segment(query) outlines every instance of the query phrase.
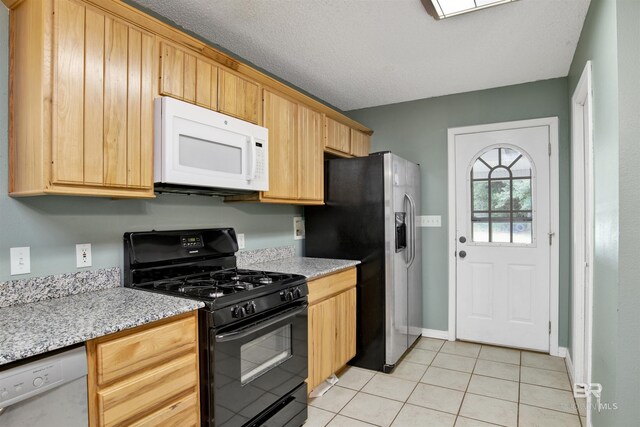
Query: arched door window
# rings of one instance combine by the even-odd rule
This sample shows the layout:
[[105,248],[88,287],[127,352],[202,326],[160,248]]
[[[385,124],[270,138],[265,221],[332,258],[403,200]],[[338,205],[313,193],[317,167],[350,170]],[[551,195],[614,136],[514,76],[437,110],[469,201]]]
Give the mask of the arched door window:
[[471,170],[471,205],[472,241],[484,243],[502,243],[531,244],[533,233],[532,184],[532,165],[526,155],[512,148],[500,147],[489,150],[476,159]]

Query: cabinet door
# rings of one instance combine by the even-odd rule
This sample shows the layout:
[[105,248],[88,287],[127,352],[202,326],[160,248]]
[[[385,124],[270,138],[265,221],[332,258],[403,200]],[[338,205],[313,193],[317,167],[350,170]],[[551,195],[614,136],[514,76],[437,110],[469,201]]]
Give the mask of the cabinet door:
[[322,201],[324,197],[324,175],[323,171],[324,167],[323,156],[323,116],[319,113],[299,104],[299,125],[300,129],[298,145],[299,151],[298,162],[298,198],[305,200],[315,200]]
[[269,191],[264,193],[264,197],[271,198],[295,199],[297,195],[297,149],[298,127],[297,104],[272,92],[264,90],[264,125],[269,131]]
[[308,343],[308,376],[309,390],[313,389],[332,374],[334,371],[334,356],[335,342],[336,320],[335,316],[336,310],[335,298],[334,297],[309,307],[308,314],[308,328],[309,332]]
[[140,29],[118,20],[98,10],[71,0],[55,1],[53,62],[54,86],[53,95],[52,179],[53,184],[81,184],[95,186],[133,188],[152,188],[153,113],[154,37]]
[[161,42],[160,94],[173,97],[214,110],[217,110],[218,81],[218,68],[211,62],[187,51],[176,47],[166,42]]
[[356,352],[356,288],[352,288],[344,292],[335,296],[336,326],[336,342],[335,347],[333,371],[336,371],[344,366],[350,360],[355,356]]
[[327,117],[325,121],[325,147],[347,154],[350,154],[350,128],[347,126],[332,119]]
[[260,102],[259,95],[259,88],[257,84],[241,77],[221,68],[220,73],[219,86],[219,107],[221,112],[255,123],[259,123],[259,106]]
[[368,155],[370,151],[370,136],[365,133],[355,129],[351,129],[351,154],[358,157],[363,157]]

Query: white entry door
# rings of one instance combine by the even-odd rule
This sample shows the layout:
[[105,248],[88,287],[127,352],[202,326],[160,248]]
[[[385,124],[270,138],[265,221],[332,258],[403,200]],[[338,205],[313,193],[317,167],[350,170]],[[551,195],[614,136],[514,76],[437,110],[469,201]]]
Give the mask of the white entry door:
[[457,133],[454,140],[455,148],[456,258],[456,309],[457,339],[545,351],[549,351],[550,317],[550,219],[550,126],[536,126],[472,133]]

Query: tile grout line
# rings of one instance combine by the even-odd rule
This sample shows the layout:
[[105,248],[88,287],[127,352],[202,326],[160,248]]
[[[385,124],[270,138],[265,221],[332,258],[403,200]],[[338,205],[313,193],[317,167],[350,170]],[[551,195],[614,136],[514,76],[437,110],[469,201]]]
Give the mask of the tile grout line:
[[521,384],[522,384],[521,380],[522,374],[521,376],[522,370],[522,352],[520,352],[520,364],[519,373],[518,390],[518,394],[517,399],[518,397],[517,407],[517,411],[516,426],[519,427],[520,423],[520,402]]
[[529,403],[520,403],[520,405],[532,407],[542,409],[549,411],[567,415],[571,416],[575,416],[577,415],[579,418],[579,415],[573,413],[566,412],[555,409],[545,407],[531,404]]
[[[367,395],[401,403],[402,405],[392,420],[390,425],[396,421],[400,413],[409,403],[408,401],[420,384],[428,385],[448,390],[460,392],[462,390],[439,385],[421,382],[430,367],[469,375],[469,380],[464,391],[461,403],[456,414],[454,414],[420,405],[416,406],[447,415],[455,415],[454,424],[462,417],[460,413],[464,402],[468,395],[475,395],[513,403],[513,401],[491,396],[487,396],[468,391],[473,375],[500,380],[518,383],[518,392],[516,418],[516,426],[520,425],[520,405],[524,405],[550,411],[560,414],[578,416],[578,421],[582,426],[582,420],[576,399],[572,398],[576,409],[576,414],[540,406],[522,403],[520,397],[522,384],[553,390],[567,392],[568,390],[545,385],[525,383],[522,382],[522,367],[555,372],[563,372],[553,369],[549,369],[536,366],[526,366],[522,364],[524,350],[512,349],[519,351],[519,364],[512,363],[499,360],[493,360],[480,357],[484,345],[480,344],[480,349],[475,357],[443,351],[447,341],[443,341],[438,350],[431,348],[420,348],[414,345],[409,351],[417,349],[434,353],[434,356],[428,364],[417,363],[403,358],[404,361],[425,367],[425,371],[416,382],[405,400],[398,400],[370,393],[363,390],[379,372],[367,370],[374,373],[357,391],[347,387],[343,387],[338,384],[336,386],[343,389],[355,391],[354,395],[335,413],[325,410],[333,415],[325,426],[334,421],[338,415],[371,425],[369,422],[340,413],[360,394]],[[474,373],[480,360],[508,365],[518,366],[518,380],[514,381],[507,379]],[[471,372],[461,371],[433,365],[434,361],[439,354],[446,356],[456,356],[474,359],[474,364]],[[388,375],[392,378],[412,382],[410,379]],[[565,374],[569,376],[565,369]]]
[[[469,380],[466,387],[456,415],[456,417],[454,421],[454,426],[460,416],[460,413],[463,405],[467,396],[470,383],[477,364],[478,363],[478,359],[476,357],[474,364],[474,365],[470,374]],[[479,350],[478,355],[481,354]]]

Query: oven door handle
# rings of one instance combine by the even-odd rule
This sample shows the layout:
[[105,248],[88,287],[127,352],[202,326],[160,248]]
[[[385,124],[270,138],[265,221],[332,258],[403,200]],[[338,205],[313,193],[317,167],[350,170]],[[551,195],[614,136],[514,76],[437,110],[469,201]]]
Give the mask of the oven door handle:
[[268,320],[255,323],[246,327],[241,328],[227,333],[223,333],[215,336],[216,342],[227,342],[243,338],[263,329],[290,318],[297,316],[308,308],[308,304],[305,304],[299,308],[289,310],[275,316]]

